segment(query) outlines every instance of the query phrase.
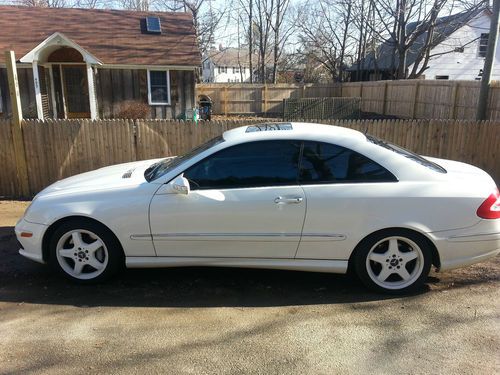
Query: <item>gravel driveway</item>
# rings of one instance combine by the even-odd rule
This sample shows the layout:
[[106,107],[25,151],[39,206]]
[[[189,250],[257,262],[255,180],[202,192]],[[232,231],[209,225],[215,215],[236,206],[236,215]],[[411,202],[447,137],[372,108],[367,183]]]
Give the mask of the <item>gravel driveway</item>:
[[432,273],[425,289],[416,295],[405,297],[388,297],[367,292],[359,283],[346,276],[282,271],[196,268],[151,270],[128,270],[108,284],[88,287],[70,284],[52,273],[48,267],[35,264],[18,256],[12,227],[26,206],[25,202],[0,202],[0,374],[27,373],[49,373],[54,374],[91,373],[295,374],[349,374],[361,373],[382,374],[492,374],[500,372],[500,258],[464,269],[440,274]]

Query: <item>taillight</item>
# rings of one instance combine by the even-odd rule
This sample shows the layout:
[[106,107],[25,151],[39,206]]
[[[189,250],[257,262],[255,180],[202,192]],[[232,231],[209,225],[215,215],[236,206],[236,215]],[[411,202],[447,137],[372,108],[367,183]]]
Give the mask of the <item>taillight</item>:
[[500,219],[500,194],[498,188],[480,205],[477,211],[477,215],[482,218],[487,219]]

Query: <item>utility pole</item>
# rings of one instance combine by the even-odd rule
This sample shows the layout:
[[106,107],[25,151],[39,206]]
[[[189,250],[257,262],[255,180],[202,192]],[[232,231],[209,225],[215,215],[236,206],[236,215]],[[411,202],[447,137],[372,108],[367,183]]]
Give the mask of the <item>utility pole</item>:
[[498,40],[498,39],[500,4],[500,0],[493,0],[493,10],[488,41],[488,47],[484,65],[477,108],[476,116],[476,120],[486,120],[486,115],[489,96],[491,78]]

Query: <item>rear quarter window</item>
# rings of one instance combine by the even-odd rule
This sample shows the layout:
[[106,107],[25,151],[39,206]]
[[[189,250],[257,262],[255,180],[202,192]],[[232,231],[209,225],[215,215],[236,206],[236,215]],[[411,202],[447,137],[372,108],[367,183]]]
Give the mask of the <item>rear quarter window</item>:
[[329,143],[305,141],[303,147],[300,171],[300,182],[304,184],[331,183],[394,182],[397,180],[395,176],[381,165],[361,154],[350,149]]

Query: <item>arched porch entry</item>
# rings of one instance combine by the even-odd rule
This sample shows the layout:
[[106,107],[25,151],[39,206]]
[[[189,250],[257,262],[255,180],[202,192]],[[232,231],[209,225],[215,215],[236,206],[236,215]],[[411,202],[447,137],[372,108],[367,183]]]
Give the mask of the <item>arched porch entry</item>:
[[52,73],[54,95],[55,103],[51,104],[56,107],[56,112],[60,118],[91,118],[88,84],[87,68],[82,55],[75,49],[68,47],[63,47],[54,51],[48,56],[47,61]]
[[47,117],[60,118],[97,118],[97,105],[94,78],[94,66],[102,65],[100,61],[76,43],[60,33],[54,33],[19,60],[23,63],[30,63],[32,66],[38,119],[42,119]]

